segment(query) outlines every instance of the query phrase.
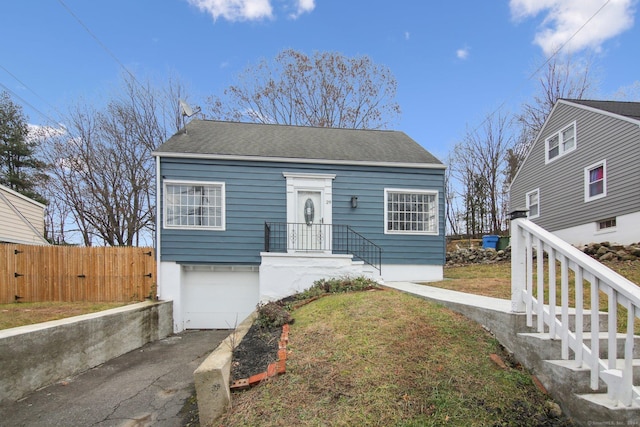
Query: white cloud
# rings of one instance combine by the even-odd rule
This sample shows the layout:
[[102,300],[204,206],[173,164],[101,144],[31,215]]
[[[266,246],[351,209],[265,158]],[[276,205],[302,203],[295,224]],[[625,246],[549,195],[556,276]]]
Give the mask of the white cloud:
[[291,18],[295,19],[297,18],[304,13],[309,13],[315,9],[315,0],[298,0],[294,2],[298,5],[296,5],[296,12],[290,15]]
[[470,48],[465,46],[464,48],[459,48],[461,49],[456,50],[456,54],[457,58],[463,60],[467,59],[470,53]]
[[534,38],[534,43],[540,46],[545,54],[549,56],[567,42],[562,52],[569,53],[587,49],[599,51],[605,41],[618,35],[632,27],[634,23],[635,4],[637,0],[611,0],[607,3],[603,0],[510,0],[510,7],[512,18],[518,21],[544,14],[542,22]]
[[65,126],[61,124],[58,124],[58,127],[39,125],[33,124],[28,124],[28,139],[32,141],[36,141],[42,144],[45,140],[62,136],[66,136],[68,132]]
[[192,5],[196,7],[201,11],[211,14],[214,20],[216,20],[221,17],[229,21],[242,21],[259,20],[272,18],[272,7],[269,0],[186,0]]
[[[190,4],[196,7],[203,12],[208,13],[213,17],[214,21],[220,18],[230,21],[256,21],[275,18],[272,0],[185,0]],[[315,0],[279,0],[276,4],[281,5],[284,10],[294,10],[288,17],[295,19],[305,13],[309,13],[315,9]]]

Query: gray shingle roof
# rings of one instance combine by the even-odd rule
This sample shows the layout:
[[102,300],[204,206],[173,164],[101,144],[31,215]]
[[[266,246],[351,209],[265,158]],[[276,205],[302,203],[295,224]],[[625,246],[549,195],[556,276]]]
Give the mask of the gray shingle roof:
[[567,99],[566,101],[598,109],[619,115],[628,117],[633,119],[640,120],[640,102],[607,101],[591,100]]
[[175,155],[229,156],[296,159],[347,162],[397,163],[443,165],[440,161],[403,132],[384,130],[361,130],[230,122],[207,120],[193,120],[159,147],[153,154],[161,156]]

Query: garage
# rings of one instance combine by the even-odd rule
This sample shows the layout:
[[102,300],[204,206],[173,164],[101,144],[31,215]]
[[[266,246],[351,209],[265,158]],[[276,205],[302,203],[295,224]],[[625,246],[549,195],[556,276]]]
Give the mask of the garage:
[[184,298],[182,308],[183,313],[184,329],[233,329],[255,310],[259,300],[259,284],[258,267],[248,266],[183,266]]

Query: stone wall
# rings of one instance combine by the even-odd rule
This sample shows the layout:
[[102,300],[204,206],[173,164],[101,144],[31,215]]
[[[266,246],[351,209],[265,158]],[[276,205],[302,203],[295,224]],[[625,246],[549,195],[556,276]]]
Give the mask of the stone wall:
[[[462,248],[446,253],[446,266],[454,266],[475,263],[481,263],[485,264],[494,263],[502,261],[510,261],[511,255],[511,248],[507,246],[506,250],[484,249],[480,247],[473,248]],[[612,244],[608,242],[602,242],[598,243],[592,243],[578,247],[583,252],[600,261],[637,261],[640,257],[640,243],[629,245],[622,245]]]

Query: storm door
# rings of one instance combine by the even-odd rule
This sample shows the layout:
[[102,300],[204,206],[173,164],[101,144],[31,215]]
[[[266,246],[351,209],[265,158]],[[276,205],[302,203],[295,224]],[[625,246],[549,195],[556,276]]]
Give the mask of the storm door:
[[324,221],[322,199],[322,191],[311,191],[299,190],[297,193],[297,218],[296,222],[293,226],[293,238],[298,240],[294,244],[296,250],[305,251],[317,251],[327,249],[331,249],[326,247],[327,239],[327,231],[324,226]]
[[296,174],[284,173],[287,180],[287,246],[288,252],[318,252],[331,253],[332,245],[332,181],[336,175]]

